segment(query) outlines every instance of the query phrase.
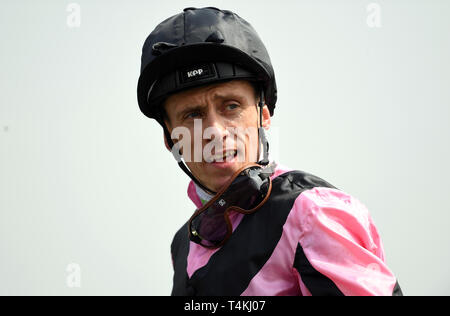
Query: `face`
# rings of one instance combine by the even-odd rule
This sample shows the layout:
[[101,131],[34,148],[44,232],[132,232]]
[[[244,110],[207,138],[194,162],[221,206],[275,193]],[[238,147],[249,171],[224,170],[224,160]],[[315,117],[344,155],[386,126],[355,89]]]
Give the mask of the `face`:
[[[248,82],[243,80],[234,80],[223,83],[219,83],[195,88],[171,95],[165,102],[164,106],[167,114],[166,124],[175,144],[179,139],[184,160],[194,176],[204,185],[213,191],[219,191],[231,176],[240,168],[247,164],[258,160],[258,137],[257,128],[259,124],[258,100],[255,96],[255,92],[252,85]],[[262,125],[267,129],[270,124],[270,114],[268,108],[264,105]],[[174,137],[178,132],[182,133],[182,137]]]

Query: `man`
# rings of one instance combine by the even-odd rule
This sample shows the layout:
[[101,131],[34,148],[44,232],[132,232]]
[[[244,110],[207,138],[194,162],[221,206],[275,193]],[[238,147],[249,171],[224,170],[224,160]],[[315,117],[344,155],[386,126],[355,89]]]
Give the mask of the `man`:
[[233,12],[210,7],[200,9],[188,8],[160,23],[145,41],[142,52],[141,73],[138,84],[138,101],[142,112],[149,117],[156,119],[163,128],[165,145],[172,152],[180,167],[192,180],[188,187],[188,194],[197,208],[191,218],[175,235],[171,248],[174,270],[173,295],[401,295],[401,290],[394,275],[385,264],[383,246],[366,207],[356,199],[317,177],[307,173],[282,167],[269,159],[265,129],[269,129],[277,98],[274,72],[266,49],[252,26]]

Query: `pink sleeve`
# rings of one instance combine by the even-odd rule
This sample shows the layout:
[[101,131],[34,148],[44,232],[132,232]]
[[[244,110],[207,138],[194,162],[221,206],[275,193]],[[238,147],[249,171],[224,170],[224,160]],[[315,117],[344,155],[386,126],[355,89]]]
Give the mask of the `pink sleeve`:
[[383,246],[375,226],[366,207],[354,197],[336,189],[319,187],[303,192],[296,201],[293,209],[296,213],[301,232],[295,256],[294,267],[298,272],[297,277],[304,294],[317,295],[386,295],[401,294],[396,278],[386,265],[384,255]]

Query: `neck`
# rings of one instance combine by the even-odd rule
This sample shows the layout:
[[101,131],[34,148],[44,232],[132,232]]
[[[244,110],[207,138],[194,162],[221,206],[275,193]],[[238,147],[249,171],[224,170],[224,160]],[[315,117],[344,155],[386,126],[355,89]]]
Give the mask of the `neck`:
[[198,195],[203,205],[207,203],[210,199],[212,199],[214,195],[211,195],[211,194],[207,192],[195,183],[194,183],[197,195]]

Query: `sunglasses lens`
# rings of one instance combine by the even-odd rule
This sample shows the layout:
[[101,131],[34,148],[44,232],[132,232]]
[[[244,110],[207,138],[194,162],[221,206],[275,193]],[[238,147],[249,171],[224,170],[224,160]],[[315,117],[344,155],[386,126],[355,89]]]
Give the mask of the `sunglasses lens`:
[[224,241],[231,232],[226,219],[226,210],[230,207],[238,207],[241,213],[245,213],[257,207],[264,199],[268,193],[269,185],[269,180],[262,181],[260,178],[253,178],[241,175],[236,178],[225,193],[215,200],[215,202],[202,212],[192,219],[191,224],[191,233],[198,238],[202,246],[213,247],[218,245]]
[[191,227],[191,232],[195,235],[199,237],[202,245],[209,247],[216,246],[222,242],[225,238],[227,234],[228,229],[226,221],[224,215],[225,211],[225,207],[217,207],[215,203],[208,208],[208,209],[201,213],[192,220]]

